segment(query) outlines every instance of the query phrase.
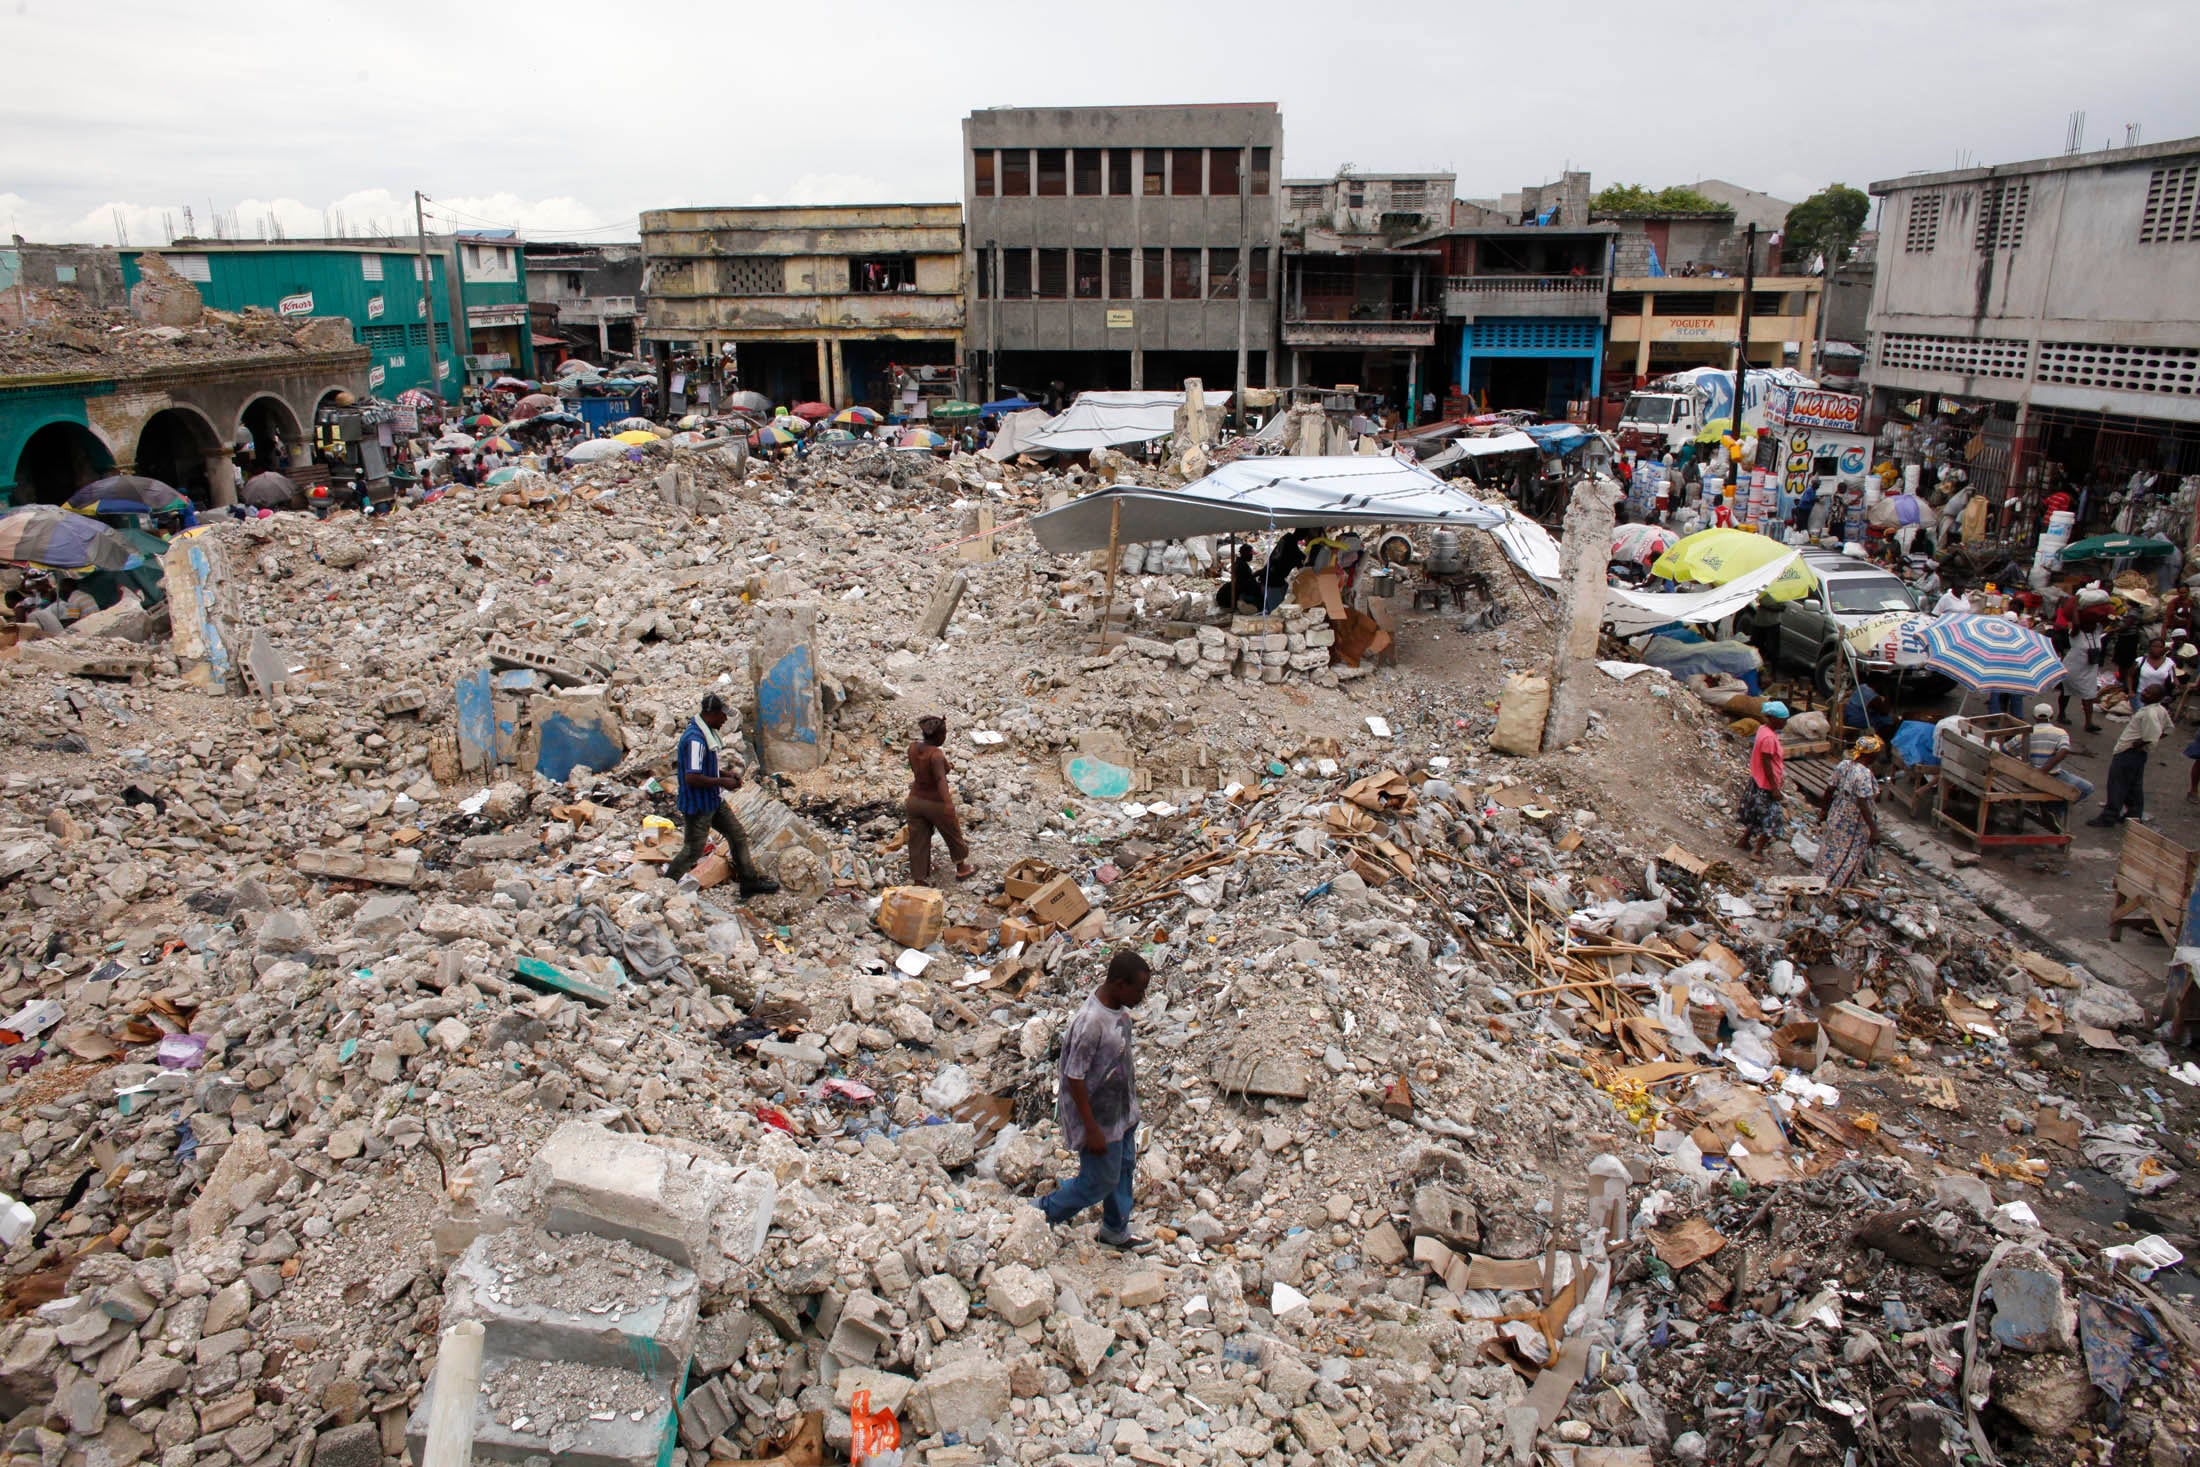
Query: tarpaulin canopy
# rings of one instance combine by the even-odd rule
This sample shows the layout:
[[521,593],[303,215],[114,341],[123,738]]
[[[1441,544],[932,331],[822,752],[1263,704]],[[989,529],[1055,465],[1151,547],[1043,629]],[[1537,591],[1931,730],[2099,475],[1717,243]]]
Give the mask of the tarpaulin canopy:
[[1569,455],[1589,441],[1590,433],[1578,425],[1569,423],[1529,424],[1523,431],[1542,451],[1563,457]]
[[1030,523],[1043,548],[1063,555],[1105,547],[1110,543],[1111,516],[1120,515],[1115,537],[1123,544],[1170,540],[1205,534],[1289,528],[1389,524],[1418,524],[1495,530],[1516,518],[1508,508],[1487,505],[1418,466],[1383,454],[1328,457],[1263,457],[1235,460],[1179,490],[1123,484],[1105,488],[1035,517]]
[[[1026,443],[1029,449],[1073,452],[1147,441],[1170,434],[1186,395],[1181,391],[1103,391],[1081,393],[1069,407]],[[1227,390],[1204,393],[1205,403],[1212,408],[1227,407],[1231,394]]]
[[1433,455],[1420,461],[1423,467],[1434,470],[1468,459],[1501,455],[1511,453],[1537,451],[1537,442],[1525,433],[1513,430],[1484,436],[1461,436],[1454,439]]
[[1648,593],[1617,587],[1607,588],[1605,621],[1621,637],[1637,635],[1673,623],[1698,625],[1721,620],[1755,601],[1799,557],[1793,551],[1714,589],[1694,592]]
[[1052,419],[1044,409],[1033,407],[1010,412],[1002,418],[992,441],[980,450],[980,455],[998,462],[1004,462],[1031,447],[1031,438]]

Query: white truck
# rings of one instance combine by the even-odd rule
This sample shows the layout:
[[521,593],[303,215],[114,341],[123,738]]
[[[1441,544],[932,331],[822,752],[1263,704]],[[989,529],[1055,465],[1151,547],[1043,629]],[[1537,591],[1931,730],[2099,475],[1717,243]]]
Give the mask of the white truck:
[[[1629,395],[1614,433],[1624,448],[1631,440],[1647,451],[1677,451],[1687,443],[1709,439],[1733,427],[1734,373],[1730,370],[1701,366],[1660,379]],[[1741,426],[1749,433],[1774,424],[1767,409],[1777,389],[1800,391],[1816,389],[1813,380],[1787,368],[1751,369],[1747,375]]]

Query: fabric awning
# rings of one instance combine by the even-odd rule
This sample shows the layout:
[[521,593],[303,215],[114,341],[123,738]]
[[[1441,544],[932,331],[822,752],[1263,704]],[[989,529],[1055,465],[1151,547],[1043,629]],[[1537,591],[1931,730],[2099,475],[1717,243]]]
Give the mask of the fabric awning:
[[[1026,449],[1074,452],[1148,441],[1172,433],[1176,415],[1185,400],[1184,392],[1109,391],[1084,393],[1026,444]],[[1227,390],[1206,392],[1203,397],[1210,408],[1226,407],[1232,394]]]
[[1510,508],[1483,503],[1421,467],[1384,454],[1319,457],[1260,457],[1235,460],[1180,490],[1124,485],[1108,487],[1036,516],[1030,523],[1043,548],[1064,555],[1108,546],[1112,516],[1121,515],[1115,537],[1123,544],[1181,539],[1195,535],[1305,527],[1422,524],[1447,527],[1493,529],[1517,518]]
[[1793,552],[1719,587],[1701,591],[1650,594],[1617,587],[1607,588],[1605,621],[1619,636],[1634,636],[1671,623],[1700,624],[1718,621],[1752,603],[1798,556]]

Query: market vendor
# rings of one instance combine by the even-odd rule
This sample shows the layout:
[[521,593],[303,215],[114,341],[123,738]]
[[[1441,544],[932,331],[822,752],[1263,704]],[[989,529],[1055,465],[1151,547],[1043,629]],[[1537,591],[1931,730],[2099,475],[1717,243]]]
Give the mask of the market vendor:
[[1849,728],[1878,735],[1883,739],[1892,736],[1897,722],[1890,700],[1868,683],[1860,681],[1844,707],[1844,723]]

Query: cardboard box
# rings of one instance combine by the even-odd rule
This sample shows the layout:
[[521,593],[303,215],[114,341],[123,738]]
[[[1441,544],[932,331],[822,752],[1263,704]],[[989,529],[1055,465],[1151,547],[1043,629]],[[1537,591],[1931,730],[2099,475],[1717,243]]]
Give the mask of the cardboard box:
[[1036,944],[1052,934],[1055,929],[1044,923],[1018,917],[1010,916],[1002,919],[999,929],[999,944],[1005,949],[1017,943]]
[[1818,1022],[1805,1020],[1788,1024],[1775,1031],[1774,1038],[1776,1051],[1781,1063],[1791,1069],[1807,1073],[1813,1070],[1827,1057],[1830,1039]]
[[1071,927],[1090,910],[1090,906],[1074,881],[1068,875],[1056,875],[1025,900],[1028,910],[1033,919],[1062,928]]
[[1869,1061],[1881,1061],[1893,1058],[1899,1052],[1900,1042],[1895,1022],[1887,1016],[1844,1001],[1833,1005],[1825,1011],[1822,1026],[1832,1045],[1852,1057]]
[[1003,877],[1004,888],[1008,896],[1015,901],[1027,900],[1060,873],[1048,863],[1040,859],[1028,857],[1018,861],[1008,868]]
[[924,949],[938,940],[947,923],[944,894],[934,888],[902,886],[889,888],[883,893],[875,921],[880,930],[905,948]]

